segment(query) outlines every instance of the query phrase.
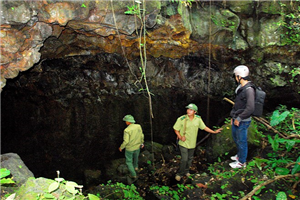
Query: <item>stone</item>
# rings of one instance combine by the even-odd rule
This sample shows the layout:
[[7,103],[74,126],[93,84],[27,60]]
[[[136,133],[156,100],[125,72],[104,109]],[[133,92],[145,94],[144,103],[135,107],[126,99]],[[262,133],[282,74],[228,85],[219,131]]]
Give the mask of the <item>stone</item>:
[[261,19],[259,24],[260,24],[261,29],[257,37],[258,37],[258,46],[263,47],[275,45],[277,44],[278,46],[280,43],[280,39],[281,39],[280,35],[284,33],[280,30],[280,28],[282,21],[282,17],[280,16],[275,18],[270,19],[264,18]]
[[1,168],[5,168],[9,170],[10,170],[12,176],[17,185],[20,186],[26,182],[30,177],[34,177],[34,175],[27,167],[19,156],[18,154],[12,153],[5,153],[7,154],[2,154],[0,155],[1,163]]
[[118,169],[120,173],[126,173],[126,170],[124,170],[125,166],[124,168],[120,168],[120,166],[122,166],[126,163],[126,159],[124,158],[119,158],[121,159],[116,159],[112,160],[110,164],[106,166],[106,174],[112,177],[118,172]]
[[[21,2],[9,2],[8,5],[7,9],[1,9],[1,25],[2,23],[17,24],[26,24],[31,18],[34,13],[33,13],[29,3],[24,2],[20,1]],[[1,1],[1,8],[3,8],[3,4]]]
[[[221,127],[223,128],[222,132],[216,135],[212,135],[207,143],[206,153],[206,157],[210,159],[208,160],[211,161],[215,160],[219,157],[224,155],[224,154],[229,152],[233,154],[236,153],[236,146],[232,138],[231,127],[230,123],[225,125]],[[254,120],[252,120],[251,124],[248,129],[248,145],[259,146],[260,144],[261,137],[258,133]]]
[[[45,195],[49,194],[49,186],[56,181],[49,179],[41,177],[36,179],[35,178],[31,178],[27,180],[25,184],[20,187],[16,193],[16,200],[31,199],[35,199],[39,197],[45,197]],[[74,194],[72,194],[66,190],[66,185],[61,183],[58,189],[50,193],[50,194],[56,198],[72,198]],[[85,199],[85,197],[84,196],[80,194],[76,194],[76,199],[81,200]]]
[[230,8],[230,10],[234,11],[236,13],[248,15],[251,15],[253,13],[255,6],[255,5],[254,1],[248,0],[244,0],[242,1],[227,1],[225,2],[225,6]]
[[101,183],[101,176],[102,174],[100,170],[96,170],[86,169],[84,172],[85,181],[85,185],[88,187],[92,186],[97,185],[100,183]]

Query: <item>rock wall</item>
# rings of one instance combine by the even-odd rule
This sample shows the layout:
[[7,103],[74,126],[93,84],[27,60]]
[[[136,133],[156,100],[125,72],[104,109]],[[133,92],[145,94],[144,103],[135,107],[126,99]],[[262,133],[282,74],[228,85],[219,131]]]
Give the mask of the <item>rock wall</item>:
[[[231,1],[195,2],[190,5],[183,1],[183,3],[154,0],[146,2],[146,12],[145,25],[147,30],[146,39],[147,54],[149,59],[161,57],[178,59],[190,55],[207,58],[202,64],[208,66],[208,60],[222,72],[231,72],[234,66],[241,63],[249,66],[256,80],[266,88],[271,89],[278,87],[287,86],[291,92],[299,91],[299,85],[286,82],[291,78],[290,71],[299,65],[299,40],[288,46],[283,46],[285,40],[292,35],[280,36],[286,32],[284,17],[293,12],[297,16],[288,20],[295,29],[299,26],[299,13],[298,9],[299,2],[293,1],[283,4],[276,1]],[[82,2],[74,1],[1,1],[1,53],[1,89],[6,85],[6,79],[15,78],[19,73],[27,70],[35,64],[47,59],[71,57],[78,55],[95,55],[99,53],[116,53],[131,61],[139,56],[139,36],[136,32],[142,28],[140,18],[124,13],[133,6],[131,1],[109,1],[103,0]],[[279,70],[279,65],[288,72]]]

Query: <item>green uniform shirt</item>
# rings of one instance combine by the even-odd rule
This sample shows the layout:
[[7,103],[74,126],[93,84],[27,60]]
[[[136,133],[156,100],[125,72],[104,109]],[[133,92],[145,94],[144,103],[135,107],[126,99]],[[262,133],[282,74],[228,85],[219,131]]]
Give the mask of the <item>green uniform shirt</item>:
[[123,142],[120,147],[122,149],[126,148],[127,151],[133,151],[139,149],[140,147],[144,142],[144,134],[143,134],[141,126],[138,124],[130,124],[124,131]]
[[200,116],[196,115],[195,116],[192,121],[191,121],[187,115],[182,115],[184,116],[179,117],[173,127],[176,130],[180,132],[181,136],[183,136],[184,128],[184,124],[186,121],[186,126],[185,133],[186,141],[183,141],[179,140],[179,145],[180,145],[186,148],[191,149],[195,148],[196,146],[197,137],[198,133],[198,129],[199,129],[203,130],[206,126]]

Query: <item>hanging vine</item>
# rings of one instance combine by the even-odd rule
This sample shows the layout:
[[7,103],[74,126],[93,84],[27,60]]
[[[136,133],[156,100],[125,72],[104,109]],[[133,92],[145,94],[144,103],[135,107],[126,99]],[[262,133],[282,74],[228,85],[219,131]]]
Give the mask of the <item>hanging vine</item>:
[[[147,61],[146,40],[146,24],[145,26],[146,20],[146,1],[144,0],[142,2],[138,0],[133,0],[133,5],[131,6],[127,6],[128,10],[124,13],[127,14],[134,15],[136,20],[137,18],[140,20],[141,26],[139,30],[138,29],[137,22],[135,19],[136,28],[136,32],[139,37],[138,38],[138,45],[140,57],[141,67],[139,67],[141,73],[141,77],[138,79],[135,75],[132,71],[129,63],[125,53],[124,47],[122,46],[121,39],[117,26],[116,21],[113,5],[113,0],[111,0],[111,3],[114,21],[119,38],[123,54],[126,59],[128,65],[130,69],[132,74],[137,78],[137,81],[135,82],[135,86],[137,82],[141,84],[144,83],[144,88],[143,86],[138,90],[141,91],[145,91],[147,95],[149,104],[150,129],[151,133],[152,152],[153,154],[153,126],[152,119],[154,118],[152,106],[152,94],[149,89],[146,73]],[[154,166],[154,162],[152,162],[153,164]]]

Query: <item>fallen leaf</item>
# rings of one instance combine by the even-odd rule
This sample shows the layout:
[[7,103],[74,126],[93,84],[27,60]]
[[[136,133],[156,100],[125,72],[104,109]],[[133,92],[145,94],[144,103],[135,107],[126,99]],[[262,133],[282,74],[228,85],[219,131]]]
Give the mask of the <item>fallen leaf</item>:
[[201,183],[197,183],[196,185],[200,188],[207,188],[207,186]]

